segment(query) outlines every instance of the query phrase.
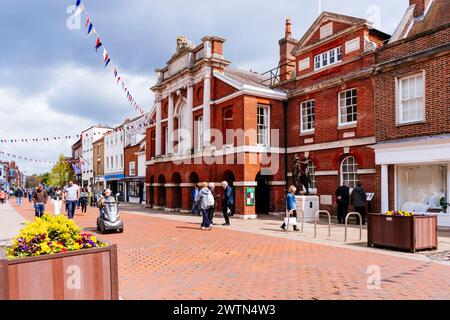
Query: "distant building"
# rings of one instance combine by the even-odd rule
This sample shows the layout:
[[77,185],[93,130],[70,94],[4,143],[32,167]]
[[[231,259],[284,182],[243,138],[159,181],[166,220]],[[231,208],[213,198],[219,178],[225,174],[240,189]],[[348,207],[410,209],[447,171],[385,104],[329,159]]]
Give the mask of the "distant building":
[[144,136],[141,140],[134,144],[131,144],[124,149],[125,165],[124,169],[126,188],[126,197],[124,201],[134,203],[146,203],[145,177],[146,173],[146,141]]
[[105,188],[105,180],[104,173],[105,175],[104,164],[104,136],[97,141],[93,143],[93,162],[94,184],[94,193],[101,193]]
[[82,178],[81,161],[82,151],[83,153],[82,144],[82,139],[80,136],[80,139],[72,145],[72,157],[71,162],[76,178],[76,182],[78,185],[82,185]]
[[82,145],[82,152],[80,156],[81,167],[82,175],[82,186],[88,187],[89,192],[93,190],[94,181],[93,164],[94,160],[93,155],[93,144],[97,141],[102,138],[105,133],[111,130],[111,128],[105,125],[98,125],[89,128],[83,131],[81,135]]
[[122,124],[109,131],[104,134],[104,167],[106,187],[111,189],[114,194],[120,193],[120,198],[123,202],[125,196],[124,169],[124,142],[125,138],[124,129],[124,125],[127,124],[129,120],[125,120]]

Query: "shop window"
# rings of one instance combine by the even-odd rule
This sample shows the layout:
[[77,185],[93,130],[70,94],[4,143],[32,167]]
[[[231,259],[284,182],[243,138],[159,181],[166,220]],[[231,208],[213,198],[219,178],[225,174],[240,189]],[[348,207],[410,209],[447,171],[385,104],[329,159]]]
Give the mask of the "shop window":
[[445,212],[444,208],[442,208],[441,203],[442,198],[446,199],[447,191],[447,173],[448,167],[445,165],[435,165],[397,166],[397,208],[400,210],[416,212],[425,212],[432,211]]
[[128,193],[129,197],[138,197],[140,196],[139,187],[139,182],[130,182],[129,184]]

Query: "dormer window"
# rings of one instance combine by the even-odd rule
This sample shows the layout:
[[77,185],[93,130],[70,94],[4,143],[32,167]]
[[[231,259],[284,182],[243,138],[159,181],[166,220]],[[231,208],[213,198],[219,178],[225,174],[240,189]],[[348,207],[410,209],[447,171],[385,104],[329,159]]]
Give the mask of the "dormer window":
[[326,52],[320,54],[315,56],[314,60],[315,62],[315,70],[317,70],[337,63],[342,61],[342,55],[341,48],[339,47]]

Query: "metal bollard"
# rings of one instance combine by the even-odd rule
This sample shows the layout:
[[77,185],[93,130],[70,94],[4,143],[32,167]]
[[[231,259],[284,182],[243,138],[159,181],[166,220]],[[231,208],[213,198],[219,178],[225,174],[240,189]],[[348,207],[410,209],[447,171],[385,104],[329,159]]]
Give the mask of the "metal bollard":
[[351,212],[346,216],[345,223],[345,237],[344,242],[348,241],[347,240],[347,234],[348,218],[351,216],[357,216],[359,217],[360,227],[360,236],[359,241],[363,240],[362,239],[362,217],[360,213],[356,212]]
[[316,212],[314,220],[314,238],[318,237],[317,236],[317,217],[320,216],[321,213],[326,213],[328,216],[328,237],[332,236],[331,235],[331,214],[326,210],[320,210]]

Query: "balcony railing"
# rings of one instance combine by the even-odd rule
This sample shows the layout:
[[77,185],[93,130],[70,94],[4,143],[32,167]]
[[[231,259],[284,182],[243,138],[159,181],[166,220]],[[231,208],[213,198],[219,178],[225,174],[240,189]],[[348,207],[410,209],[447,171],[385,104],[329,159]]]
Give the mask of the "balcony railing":
[[[277,67],[270,70],[261,75],[265,78],[262,82],[263,85],[267,85],[271,87],[275,86],[281,82],[283,78],[289,78],[289,75],[295,72],[296,64],[295,65],[295,60],[291,60],[286,63],[282,64],[281,64]],[[285,67],[287,68],[292,66],[293,70],[286,72],[281,73],[281,69]]]

